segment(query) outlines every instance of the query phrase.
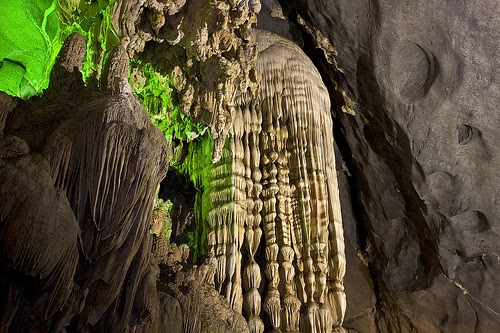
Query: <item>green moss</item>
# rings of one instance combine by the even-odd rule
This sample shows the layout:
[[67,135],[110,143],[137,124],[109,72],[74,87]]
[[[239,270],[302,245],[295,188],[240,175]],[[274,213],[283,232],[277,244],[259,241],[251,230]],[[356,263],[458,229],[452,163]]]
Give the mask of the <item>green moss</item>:
[[48,78],[54,59],[62,44],[58,38],[59,20],[56,10],[57,0],[1,0],[0,5],[0,12],[2,16],[0,23],[0,60],[2,64],[0,71],[0,89],[14,96],[27,97],[40,92],[48,86]]
[[43,89],[48,87],[50,72],[55,62],[56,57],[67,36],[74,32],[79,32],[87,39],[87,52],[82,71],[86,82],[92,77],[98,75],[102,66],[104,52],[121,43],[111,22],[112,3],[116,0],[86,0],[75,6],[67,2],[55,0],[1,0],[0,5],[0,11],[2,15],[0,22],[0,89],[12,95],[25,98],[42,93]]
[[139,60],[131,59],[131,67],[129,81],[132,82],[132,87],[139,100],[148,112],[153,122],[158,128],[164,132],[168,142],[171,143],[173,138],[183,141],[189,142],[204,133],[207,127],[205,124],[193,122],[192,118],[183,114],[178,107],[174,106],[174,99],[176,92],[173,86],[172,80],[158,69],[154,68],[152,64],[143,62]]

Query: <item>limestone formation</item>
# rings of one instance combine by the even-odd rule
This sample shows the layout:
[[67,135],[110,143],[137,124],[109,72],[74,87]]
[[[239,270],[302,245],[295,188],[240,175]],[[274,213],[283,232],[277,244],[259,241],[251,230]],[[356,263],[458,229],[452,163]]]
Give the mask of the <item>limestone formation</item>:
[[[147,113],[132,94],[117,91],[113,96],[85,88],[78,69],[82,60],[82,37],[77,34],[69,37],[53,70],[51,83],[43,98],[19,102],[9,115],[5,124],[0,177],[0,198],[1,208],[0,239],[3,283],[8,286],[8,293],[2,293],[2,304],[6,304],[8,311],[3,311],[1,331],[59,331],[70,324],[75,330],[121,330],[131,326],[133,309],[138,313],[137,324],[147,322],[157,306],[155,268],[151,260],[151,236],[148,232],[155,190],[168,168],[169,148],[162,133],[152,124]],[[122,72],[110,67],[109,76],[122,81]],[[25,280],[17,278],[22,272]],[[1,103],[9,107],[13,103]],[[30,149],[17,149],[24,146]]]
[[404,101],[408,103],[412,103],[424,98],[428,92],[433,80],[435,76],[435,68],[433,55],[421,46],[412,42],[405,41],[393,49],[391,60],[391,78],[394,83],[394,88],[397,95]]
[[[0,332],[116,332],[216,332],[328,332],[332,330],[368,332],[500,332],[499,165],[500,26],[498,1],[240,0],[1,0],[7,6],[0,21],[2,45],[27,49],[12,49],[0,61],[4,83],[16,71],[9,93],[33,97],[23,101],[0,92]],[[172,99],[180,108],[180,117],[207,126],[178,143],[175,162],[202,160],[187,172],[193,183],[183,208],[173,207],[172,218],[182,209],[183,220],[172,222],[172,230],[182,242],[196,234],[194,246],[168,244],[163,215],[151,211],[156,191],[169,168],[170,147],[133,94],[135,84],[159,73],[162,80],[172,79]],[[34,64],[49,66],[61,35],[82,28],[88,39],[73,34],[63,46],[45,92],[30,73]],[[28,7],[34,29],[17,29],[15,17]],[[251,30],[255,24],[288,37],[289,41]],[[25,44],[4,36],[6,28],[18,36],[27,30]],[[135,71],[130,85],[127,79],[130,59]],[[192,264],[193,255],[206,255],[199,265]],[[345,281],[344,230],[348,264]],[[343,162],[336,172],[334,155]],[[147,75],[139,65],[152,66]],[[9,59],[23,53],[23,60]],[[11,12],[9,4],[21,4]],[[312,64],[294,42],[313,60]],[[171,110],[162,110],[166,120]]]
[[[201,215],[207,218],[202,222],[208,230],[206,252],[216,260],[215,284],[237,312],[243,309],[251,332],[264,332],[263,311],[268,317],[273,330],[287,332],[328,332],[342,324],[346,304],[343,283],[345,264],[342,223],[333,149],[333,138],[329,96],[319,74],[311,62],[296,45],[269,32],[256,31],[254,36],[259,48],[256,67],[262,77],[257,98],[244,94],[237,96],[237,104],[231,123],[230,134],[219,162],[208,166],[209,179],[205,180],[203,196],[210,196],[210,205]],[[247,255],[246,265],[242,266],[241,248],[244,241]],[[265,294],[261,294],[264,274],[267,279]],[[256,255],[262,256],[266,262],[257,261]]]
[[[176,271],[178,281],[161,291],[177,298],[182,309],[183,329],[197,331],[209,326],[212,319],[196,320],[207,306],[199,304],[197,292],[204,289],[209,294],[216,290],[227,299],[236,327],[243,327],[237,313],[244,314],[250,332],[264,332],[267,320],[274,331],[293,332],[328,332],[341,325],[345,308],[343,288],[344,260],[343,235],[335,167],[329,96],[319,74],[309,59],[293,43],[263,31],[250,32],[260,5],[259,1],[196,2],[116,1],[113,19],[120,18],[116,30],[124,37],[122,44],[110,51],[100,74],[99,90],[91,90],[82,83],[80,71],[85,54],[85,41],[79,33],[71,35],[63,47],[51,76],[51,84],[42,99],[15,104],[7,97],[2,99],[2,177],[2,223],[0,233],[3,260],[8,264],[6,273],[11,286],[5,298],[10,310],[3,313],[5,328],[17,330],[33,313],[37,316],[33,329],[61,329],[69,325],[76,330],[124,330],[138,325],[149,331],[163,325],[159,308],[171,303],[166,295],[156,293],[156,280],[170,260],[164,254],[151,255],[152,241],[163,235],[163,223],[150,229],[154,195],[167,170],[170,150],[163,135],[151,123],[146,112],[133,94],[127,79],[129,56],[147,59],[160,49],[166,57],[182,49],[185,54],[179,58],[195,68],[180,67],[175,61],[162,69],[172,68],[179,86],[182,111],[198,121],[212,113],[208,122],[214,142],[208,148],[213,151],[212,163],[200,164],[190,171],[195,175],[203,175],[201,199],[206,203],[197,217],[206,232],[200,237],[209,260],[195,272],[197,284]],[[13,279],[20,271],[41,285],[34,297],[27,297]],[[182,35],[176,41],[165,39],[176,18],[172,16],[183,7]],[[156,250],[169,247],[165,242],[155,242]],[[143,49],[147,40],[159,43],[154,47]],[[55,219],[47,219],[49,210],[58,212]],[[170,41],[170,47],[157,46],[166,40]],[[45,200],[35,205],[35,198],[39,196]],[[183,288],[198,290],[187,294]],[[25,235],[13,240],[12,234]],[[27,300],[29,307],[19,307]]]
[[[256,45],[252,38],[251,27],[256,21],[256,15],[260,8],[260,1],[232,0],[218,0],[214,1],[198,0],[193,1],[119,0],[114,3],[113,21],[119,35],[122,39],[121,43],[130,56],[152,63],[173,77],[182,78],[183,83],[179,90],[181,111],[198,122],[202,121],[210,127],[215,143],[213,157],[214,163],[220,159],[227,135],[230,128],[233,110],[235,106],[235,95],[242,93],[256,93],[258,79],[255,72]],[[147,41],[153,44],[146,48]]]
[[[190,332],[224,331],[229,332],[246,332],[248,327],[242,314],[241,269],[241,248],[244,237],[242,225],[238,237],[229,234],[228,227],[216,234],[218,261],[212,258],[198,267],[188,264],[189,247],[169,245],[164,238],[164,223],[152,223],[153,203],[159,183],[167,172],[171,149],[161,131],[152,124],[148,114],[132,93],[128,80],[128,56],[120,46],[111,53],[104,67],[100,91],[85,86],[79,69],[84,56],[85,42],[81,35],[73,34],[67,39],[51,74],[51,84],[42,97],[24,101],[0,94],[0,268],[0,331],[19,332],[62,331],[115,332],[123,331],[160,332],[182,330]],[[217,266],[226,267],[226,255],[234,268],[219,276],[217,287],[220,291],[226,275],[232,279],[226,291],[235,299],[230,305],[215,289],[214,275]],[[215,203],[227,200],[228,192],[215,191],[211,194]],[[234,160],[221,158],[221,170],[229,170]],[[222,224],[223,216],[212,212],[213,222]],[[219,179],[225,180],[229,174],[221,172]],[[225,247],[235,241],[239,247]],[[212,183],[218,184],[215,175]]]
[[[500,64],[499,51],[500,27],[498,1],[485,0],[480,3],[431,0],[396,1],[337,0],[333,1],[303,0],[280,1],[263,0],[261,13],[281,7],[287,21],[258,16],[262,29],[274,29],[279,24],[286,25],[286,29],[276,30],[303,47],[318,68],[334,102],[334,135],[346,167],[339,174],[344,227],[351,249],[346,276],[347,305],[345,326],[363,332],[415,331],[420,332],[495,332],[500,330],[500,304],[498,298],[500,282],[499,247],[499,187],[500,143],[498,113],[500,89]],[[338,112],[350,109],[350,113]]]
[[[293,249],[297,258],[298,296],[307,312],[306,318],[301,318],[301,330],[316,332],[329,331],[331,327],[341,325],[345,308],[345,297],[342,286],[345,267],[343,233],[333,150],[333,138],[329,96],[315,67],[295,44],[266,32],[258,32],[259,53],[256,66],[262,75],[261,88],[261,107],[263,118],[262,149],[268,154],[263,154],[263,183],[268,199],[264,204],[264,225],[268,222],[269,226],[266,230],[266,256],[271,290],[278,289],[279,280],[273,271],[279,247],[283,255],[281,270],[291,270],[287,264],[293,260]],[[271,322],[279,324],[280,311],[270,311]],[[293,296],[285,287],[280,287],[282,301]],[[286,302],[286,306],[294,307],[294,300]],[[284,326],[290,326],[292,331],[298,330],[288,322]]]

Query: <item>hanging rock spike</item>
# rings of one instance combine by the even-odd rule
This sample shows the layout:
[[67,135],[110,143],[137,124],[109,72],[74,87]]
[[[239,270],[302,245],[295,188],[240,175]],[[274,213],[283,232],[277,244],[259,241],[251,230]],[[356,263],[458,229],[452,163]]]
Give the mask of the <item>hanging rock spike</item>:
[[[203,195],[211,202],[204,223],[209,229],[207,243],[209,255],[215,256],[217,263],[215,278],[216,286],[236,311],[244,311],[251,332],[262,333],[265,328],[261,315],[264,308],[274,332],[331,332],[334,327],[341,326],[345,310],[345,295],[343,289],[343,278],[345,271],[344,243],[337,181],[336,177],[329,95],[316,68],[296,45],[287,40],[265,31],[256,31],[253,37],[258,45],[256,68],[262,76],[257,97],[247,92],[236,95],[229,133],[219,161],[210,165]],[[263,271],[267,278],[267,295],[260,295]],[[246,266],[242,266],[241,248],[244,242],[247,254]],[[266,264],[257,261],[263,255]],[[263,232],[265,244],[261,244]]]

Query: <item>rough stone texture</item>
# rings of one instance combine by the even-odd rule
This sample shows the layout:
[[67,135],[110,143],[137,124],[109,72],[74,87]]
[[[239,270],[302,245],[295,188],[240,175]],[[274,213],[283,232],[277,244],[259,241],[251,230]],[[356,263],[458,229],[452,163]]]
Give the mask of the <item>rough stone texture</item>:
[[278,0],[266,0],[262,2],[262,7],[257,19],[257,28],[269,31],[293,41],[302,47],[304,46],[301,33],[296,26],[288,20],[287,20],[279,3]]
[[[500,170],[498,99],[500,93],[498,43],[500,37],[499,6],[497,1],[467,2],[445,1],[346,1],[297,0],[281,2],[285,14],[291,23],[303,28],[306,51],[319,68],[337,106],[334,121],[336,139],[344,159],[351,189],[358,236],[350,238],[368,265],[376,296],[375,326],[382,331],[394,330],[426,332],[492,332],[500,330],[499,277],[499,186],[497,174]],[[372,323],[355,327],[361,332],[374,332]],[[346,233],[353,228],[345,217]],[[359,297],[347,291],[349,313],[349,299]],[[352,264],[348,259],[347,276]],[[343,193],[343,205],[349,194]],[[270,2],[263,1],[263,9]]]
[[214,275],[218,265],[215,258],[208,259],[198,266],[187,265],[186,258],[176,258],[175,251],[169,254],[169,258],[160,266],[160,280],[158,284],[160,303],[160,326],[153,332],[229,332],[249,332],[248,326],[244,317],[232,308],[226,299],[215,290]]
[[[156,291],[160,270],[152,252],[153,238],[158,236],[150,233],[155,192],[167,172],[170,149],[162,132],[152,124],[148,114],[131,92],[126,76],[128,72],[128,58],[120,49],[117,56],[111,56],[105,72],[107,83],[113,78],[115,88],[107,93],[85,87],[79,70],[85,49],[83,37],[77,34],[69,37],[52,72],[50,85],[42,97],[22,101],[0,93],[1,134],[0,139],[0,332],[119,332],[123,331],[150,332],[182,332],[183,323],[196,321],[191,312],[204,314],[196,330],[184,332],[212,332],[224,327],[227,332],[248,330],[244,318],[232,310],[226,300],[218,295],[213,286],[191,272],[185,280],[171,280],[170,294]],[[182,259],[187,272],[207,271],[206,265],[194,270],[185,261],[189,254],[185,245],[171,250],[173,258],[161,268],[174,270]],[[188,297],[190,304],[189,311],[181,309]],[[191,279],[202,285],[190,287]],[[103,90],[109,90],[109,84],[105,84]]]
[[174,297],[159,291],[159,296],[160,306],[159,310],[161,321],[161,327],[163,332],[179,333],[183,332],[182,309],[180,304],[178,300]]
[[[157,306],[155,268],[151,263],[151,237],[148,232],[155,189],[166,173],[169,150],[163,135],[150,121],[148,114],[133,95],[125,93],[111,95],[85,88],[79,71],[85,50],[83,37],[76,34],[69,37],[63,48],[51,76],[51,83],[43,97],[25,101],[19,101],[7,118],[1,147],[0,218],[0,236],[2,268],[2,330],[19,331],[58,331],[69,325],[74,330],[120,330],[146,321]],[[121,72],[110,69],[111,78],[120,79]]]
[[186,115],[191,117],[197,122],[202,122],[209,126],[216,145],[213,155],[214,161],[218,161],[230,127],[235,104],[235,96],[248,93],[255,94],[258,83],[258,76],[254,69],[256,53],[256,46],[252,38],[252,26],[261,7],[259,0],[221,0],[209,1],[203,0],[183,1],[163,0],[117,0],[114,4],[112,19],[123,45],[129,56],[151,63],[164,74],[168,74],[181,84],[174,84],[179,93],[179,108]]
[[373,287],[367,266],[360,261],[353,246],[348,237],[346,237],[346,273],[344,281],[345,292],[347,296],[347,307],[343,326],[349,328],[357,329],[359,331],[363,332],[363,329],[369,328],[368,332],[375,331],[375,322],[374,317],[376,305],[376,298],[372,289]]
[[[292,39],[308,53],[322,74],[334,103],[334,134],[343,158],[337,164],[347,245],[347,305],[345,326],[360,332],[386,331],[451,332],[500,332],[499,275],[499,188],[497,175],[500,170],[498,101],[499,91],[499,4],[492,0],[479,2],[427,0],[399,1],[338,0],[334,1],[307,0],[285,1],[235,1],[191,1],[118,0],[113,18],[129,55],[143,52],[147,42],[153,45],[143,58],[164,52],[159,61],[170,62],[177,75],[187,113],[210,122],[215,131],[224,139],[232,112],[234,84],[243,92],[254,89],[258,74],[250,70],[254,57],[249,28],[256,12],[262,11],[260,26]],[[150,253],[152,238],[148,231],[154,190],[166,171],[164,144],[133,96],[126,80],[112,74],[103,78],[102,86],[114,91],[114,96],[85,88],[77,71],[82,59],[82,38],[66,46],[51,77],[51,86],[43,98],[22,102],[0,93],[0,291],[1,331],[57,331],[65,328],[107,331],[148,323],[135,331],[247,331],[246,323],[213,288],[214,262],[192,269],[180,265],[171,284],[163,266],[159,272]],[[129,182],[118,182],[117,164],[128,163]],[[212,120],[206,112],[215,101],[223,101]],[[108,68],[123,74],[122,55]],[[159,294],[155,290],[158,273],[165,278]],[[228,21],[229,11],[244,3]],[[178,30],[182,17],[188,18],[182,30]],[[177,45],[167,52],[160,45]],[[131,187],[137,195],[123,196]],[[235,51],[246,45],[243,56]]]
[[[228,139],[219,162],[200,167],[196,165],[188,171],[192,174],[192,180],[201,190],[197,199],[202,201],[195,213],[207,239],[200,242],[209,257],[214,257],[218,264],[214,279],[216,288],[226,297],[234,310],[246,316],[250,332],[261,333],[272,329],[287,332],[330,332],[333,327],[341,326],[345,311],[345,297],[343,283],[345,268],[344,241],[335,160],[329,95],[318,71],[297,45],[270,32],[256,30],[252,38],[258,43],[257,69],[262,77],[257,100],[248,93],[238,98]],[[185,159],[189,163],[198,157],[190,154]]]
[[159,196],[163,199],[168,200],[173,204],[171,214],[170,212],[171,224],[171,234],[170,236],[172,241],[179,244],[188,242],[187,232],[195,230],[195,215],[194,211],[196,190],[193,185],[186,178],[186,177],[175,171],[170,171],[161,183],[159,191]]

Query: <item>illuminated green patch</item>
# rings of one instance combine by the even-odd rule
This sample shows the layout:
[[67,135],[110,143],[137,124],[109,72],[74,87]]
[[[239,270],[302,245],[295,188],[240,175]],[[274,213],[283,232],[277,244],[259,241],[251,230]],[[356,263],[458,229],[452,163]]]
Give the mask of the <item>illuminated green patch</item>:
[[63,40],[73,32],[78,32],[84,36],[86,41],[86,55],[82,67],[82,72],[84,80],[87,84],[90,80],[95,80],[100,75],[106,52],[111,50],[120,44],[120,40],[112,23],[112,13],[114,0],[89,0],[81,2],[73,11],[66,9],[69,13],[62,6],[60,9],[62,19],[61,38]]
[[1,0],[0,5],[0,12],[3,16],[0,20],[0,60],[2,64],[0,71],[0,89],[12,95],[26,98],[39,92],[48,86],[48,76],[56,55],[62,44],[58,38],[59,26],[59,20],[56,10],[57,0]]
[[[212,200],[211,195],[212,191],[219,191],[224,188],[230,188],[232,184],[231,170],[231,155],[227,153],[230,149],[230,136],[227,137],[223,151],[223,156],[219,162],[213,163],[212,158],[214,147],[214,140],[209,132],[191,142],[188,147],[187,157],[179,164],[171,165],[187,176],[194,185],[197,191],[195,201],[195,212],[196,230],[188,235],[191,242],[187,244],[195,250],[194,261],[196,262],[206,254],[206,243],[208,234],[212,229],[208,222],[211,218],[209,215],[220,208],[221,203]],[[216,169],[226,165],[229,169],[225,175],[217,172]],[[230,213],[225,219],[226,224],[229,228],[233,220]],[[232,190],[227,201],[234,200]],[[221,182],[215,181],[217,178]]]
[[[195,207],[194,207],[196,226],[195,230],[187,234],[189,240],[187,245],[194,249],[194,262],[198,262],[206,253],[206,240],[210,229],[206,222],[210,211],[214,209],[214,204],[208,195],[212,185],[212,170],[215,166],[228,162],[222,160],[217,164],[212,163],[212,159],[214,147],[214,141],[206,124],[193,122],[192,118],[183,114],[175,104],[175,90],[171,79],[149,63],[132,59],[130,65],[130,73],[129,80],[136,95],[141,103],[147,110],[154,124],[163,131],[170,144],[174,138],[183,142],[184,148],[187,143],[187,154],[180,162],[177,157],[181,152],[182,146],[178,145],[171,159],[171,166],[189,178],[196,188]],[[229,141],[227,141],[225,149],[227,150]]]
[[121,43],[111,22],[112,3],[116,0],[70,1],[46,0],[1,0],[0,5],[0,12],[2,16],[0,23],[0,89],[12,95],[25,98],[42,93],[43,89],[48,87],[50,72],[55,62],[56,57],[67,36],[74,32],[80,32],[85,38],[87,42],[87,51],[82,70],[85,81],[98,75],[102,66],[104,52]]
[[188,245],[194,249],[194,257],[193,259],[196,263],[205,253],[205,248],[204,244],[206,240],[209,231],[206,227],[204,223],[207,217],[208,211],[213,208],[213,204],[206,195],[207,191],[204,190],[208,188],[210,177],[210,172],[212,165],[212,154],[214,147],[214,141],[208,132],[205,136],[198,138],[190,143],[188,149],[188,153],[181,165],[173,165],[181,172],[189,177],[197,190],[195,200],[195,215],[196,227],[195,231],[189,234],[189,241]]
[[158,128],[164,132],[169,144],[174,137],[179,140],[188,142],[201,135],[206,131],[207,126],[202,123],[194,123],[191,117],[184,115],[174,104],[174,94],[176,93],[171,79],[159,70],[154,68],[150,63],[146,63],[139,60],[132,59],[130,63],[130,73],[129,80],[132,84],[132,87],[139,100],[148,112],[153,122]]

